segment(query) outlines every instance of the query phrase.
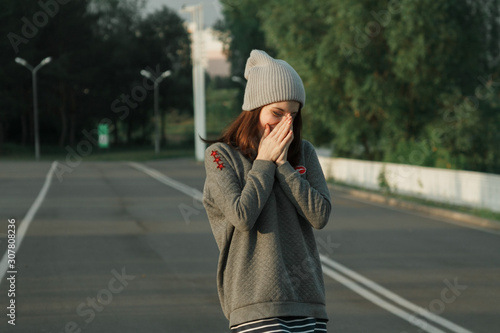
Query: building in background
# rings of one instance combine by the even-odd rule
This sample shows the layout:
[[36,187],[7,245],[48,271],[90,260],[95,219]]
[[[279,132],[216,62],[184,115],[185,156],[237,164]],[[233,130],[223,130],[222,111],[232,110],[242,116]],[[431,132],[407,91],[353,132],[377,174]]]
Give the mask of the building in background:
[[[230,77],[230,64],[226,56],[223,52],[223,44],[217,37],[216,32],[211,28],[205,28],[202,34],[202,38],[200,48],[201,55],[203,58],[203,65],[206,73],[212,78],[219,76],[220,77]],[[192,23],[188,23],[188,30],[191,34],[194,27]]]
[[191,19],[188,13],[182,12],[182,7],[185,6],[203,4],[203,16],[204,28],[202,46],[203,44],[202,52],[205,56],[204,67],[208,75],[213,78],[217,76],[226,77],[230,77],[230,65],[226,57],[223,53],[223,47],[212,28],[216,21],[223,18],[221,11],[222,7],[219,0],[148,0],[146,10],[150,12],[160,8],[165,5],[178,12],[180,16],[186,19],[186,23],[190,32],[192,32],[192,23],[188,23]]
[[206,71],[209,76],[213,78],[217,76],[222,77],[230,77],[230,64],[226,56],[223,52],[223,46],[222,42],[218,40],[216,35],[213,29],[209,28],[204,31],[205,50],[207,59],[206,66]]

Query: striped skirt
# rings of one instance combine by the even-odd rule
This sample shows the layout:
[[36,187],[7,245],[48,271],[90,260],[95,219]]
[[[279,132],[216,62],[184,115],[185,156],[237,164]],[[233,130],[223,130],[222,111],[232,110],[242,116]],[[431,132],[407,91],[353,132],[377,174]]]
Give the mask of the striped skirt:
[[281,318],[271,318],[258,320],[231,327],[231,333],[313,333],[320,332],[322,333],[327,332],[326,320],[313,318],[313,317],[302,318],[294,317],[285,317]]

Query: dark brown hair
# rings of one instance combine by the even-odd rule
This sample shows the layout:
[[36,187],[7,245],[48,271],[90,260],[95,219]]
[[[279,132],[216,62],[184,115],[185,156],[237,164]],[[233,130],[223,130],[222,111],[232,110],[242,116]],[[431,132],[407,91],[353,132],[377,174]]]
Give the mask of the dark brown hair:
[[[225,143],[241,151],[241,153],[252,161],[256,158],[260,141],[259,136],[258,122],[262,107],[261,107],[251,111],[242,111],[240,115],[226,128],[218,139],[214,140],[202,140],[209,144],[220,142]],[[288,161],[293,167],[297,166],[300,161],[302,144],[301,141],[301,130],[302,126],[301,111],[300,107],[293,121],[293,130],[294,138],[288,150]]]

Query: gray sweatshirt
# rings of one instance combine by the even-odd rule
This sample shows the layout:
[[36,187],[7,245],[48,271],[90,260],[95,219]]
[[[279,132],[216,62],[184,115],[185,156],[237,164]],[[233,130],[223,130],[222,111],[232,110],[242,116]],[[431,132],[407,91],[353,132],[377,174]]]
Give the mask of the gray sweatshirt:
[[283,316],[310,316],[326,320],[324,284],[318,252],[312,228],[322,229],[328,221],[331,209],[331,199],[324,176],[312,143],[302,140],[301,169],[296,170],[287,162],[279,167],[273,162],[261,160],[251,161],[237,150],[224,143],[216,143],[207,148],[205,155],[206,180],[203,200],[214,236],[220,252],[217,276],[217,286],[222,309],[232,326],[258,319]]

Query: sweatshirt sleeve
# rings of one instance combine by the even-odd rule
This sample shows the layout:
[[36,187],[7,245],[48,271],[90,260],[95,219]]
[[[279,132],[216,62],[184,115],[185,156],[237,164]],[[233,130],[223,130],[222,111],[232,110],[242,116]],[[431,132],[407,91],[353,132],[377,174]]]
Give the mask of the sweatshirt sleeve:
[[222,144],[214,144],[208,148],[205,152],[206,183],[208,187],[204,194],[204,200],[209,200],[216,206],[230,223],[237,229],[241,231],[248,231],[252,229],[256,221],[267,201],[273,188],[276,165],[271,161],[254,160],[252,168],[247,174],[246,181],[239,179],[239,175],[243,174],[243,170],[235,170],[235,164],[231,159],[231,154],[238,153],[229,151],[229,147]]
[[330,193],[322,169],[315,151],[311,144],[307,143],[308,148],[303,150],[306,170],[305,179],[287,162],[276,169],[276,175],[280,185],[289,199],[291,200],[300,215],[304,217],[315,229],[322,229],[328,222],[331,210],[331,202]]

